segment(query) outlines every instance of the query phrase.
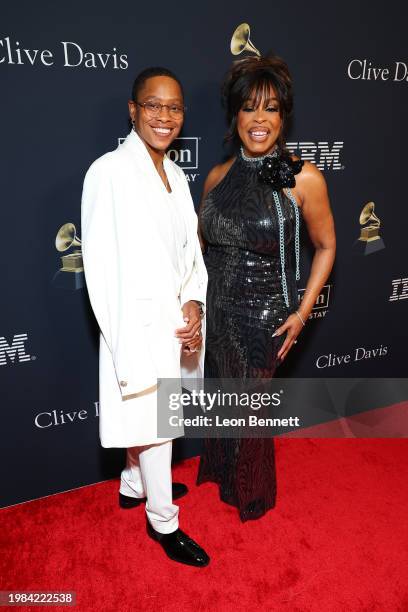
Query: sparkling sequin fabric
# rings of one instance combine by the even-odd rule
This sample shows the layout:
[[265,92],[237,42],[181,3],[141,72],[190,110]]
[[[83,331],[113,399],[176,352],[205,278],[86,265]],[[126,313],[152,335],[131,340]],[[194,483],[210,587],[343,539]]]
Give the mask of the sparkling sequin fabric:
[[[283,218],[285,242],[285,269],[289,308],[285,303],[282,287],[278,216],[271,186],[260,181],[256,165],[238,157],[223,180],[209,193],[200,211],[200,227],[207,246],[205,257],[208,273],[206,355],[205,374],[207,378],[272,378],[277,366],[277,353],[284,340],[284,336],[272,338],[272,334],[298,306],[294,264],[295,213],[290,199],[281,191],[279,197]],[[197,482],[214,481],[220,485],[220,496],[223,501],[237,506],[242,520],[260,517],[275,504],[276,486],[274,439],[207,439],[201,459]]]

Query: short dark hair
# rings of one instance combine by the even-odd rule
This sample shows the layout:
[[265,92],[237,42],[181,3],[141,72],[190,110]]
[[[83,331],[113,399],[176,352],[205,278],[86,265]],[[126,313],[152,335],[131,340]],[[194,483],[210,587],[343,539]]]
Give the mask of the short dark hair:
[[170,70],[166,68],[162,67],[150,67],[145,69],[137,75],[133,84],[131,96],[133,101],[136,102],[140,91],[144,85],[147,79],[158,76],[166,76],[175,80],[179,85],[184,99],[184,93],[182,84],[178,77]]
[[228,126],[228,131],[225,138],[225,143],[230,143],[236,148],[240,145],[240,141],[237,129],[237,116],[243,105],[253,94],[255,98],[255,106],[258,106],[262,98],[269,93],[270,88],[273,87],[279,104],[279,111],[282,121],[283,127],[278,139],[278,145],[283,149],[285,145],[285,136],[288,129],[293,107],[292,79],[287,66],[283,59],[273,54],[263,57],[256,57],[252,56],[235,62],[226,75],[222,89],[222,94]]

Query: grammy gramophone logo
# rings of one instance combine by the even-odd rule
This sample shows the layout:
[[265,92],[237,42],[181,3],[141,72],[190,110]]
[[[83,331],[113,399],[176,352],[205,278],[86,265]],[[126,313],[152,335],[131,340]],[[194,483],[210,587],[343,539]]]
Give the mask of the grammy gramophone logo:
[[366,255],[376,252],[385,248],[384,242],[379,233],[381,222],[377,215],[374,212],[375,206],[374,202],[368,202],[363,208],[360,214],[359,221],[361,227],[360,236],[355,244],[360,252]]
[[76,232],[76,226],[72,223],[66,223],[60,227],[57,233],[55,241],[55,246],[58,252],[65,254],[61,256],[62,267],[54,274],[53,283],[56,286],[68,289],[81,289],[84,285],[84,280],[83,265],[81,247],[81,241]]
[[241,23],[235,30],[232,37],[231,42],[230,48],[233,55],[238,55],[244,52],[249,52],[254,54],[260,57],[262,55],[257,48],[253,44],[250,39],[250,26],[246,23]]

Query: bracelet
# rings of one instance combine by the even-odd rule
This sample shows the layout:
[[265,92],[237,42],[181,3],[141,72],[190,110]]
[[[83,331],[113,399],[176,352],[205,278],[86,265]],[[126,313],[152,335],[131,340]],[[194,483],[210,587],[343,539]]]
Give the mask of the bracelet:
[[296,310],[295,312],[299,318],[303,325],[304,326],[305,326],[305,322],[299,312]]

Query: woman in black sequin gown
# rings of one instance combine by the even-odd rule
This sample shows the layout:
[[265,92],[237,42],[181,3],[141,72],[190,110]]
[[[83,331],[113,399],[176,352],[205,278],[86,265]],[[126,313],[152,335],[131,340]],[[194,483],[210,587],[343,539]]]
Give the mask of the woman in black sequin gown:
[[[284,151],[283,136],[292,105],[289,73],[283,60],[272,58],[249,58],[234,66],[228,75],[224,87],[231,140],[237,145],[238,152],[231,160],[213,169],[206,182],[199,218],[201,235],[209,278],[207,299],[206,378],[272,378],[280,361],[285,358],[301,330],[330,272],[334,258],[334,231],[324,180],[313,164],[305,164],[295,185],[294,175],[300,172],[302,165]],[[258,518],[275,505],[276,493],[274,439],[225,439],[205,439],[197,482],[213,481],[219,484],[221,500],[238,507],[241,520]],[[299,308],[296,279],[299,275],[299,204],[303,204],[303,215],[316,248],[313,270],[306,287],[305,298]],[[271,158],[276,172],[267,171],[262,181],[259,172]]]

